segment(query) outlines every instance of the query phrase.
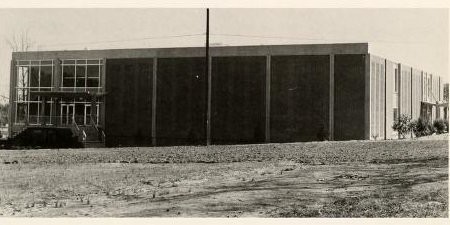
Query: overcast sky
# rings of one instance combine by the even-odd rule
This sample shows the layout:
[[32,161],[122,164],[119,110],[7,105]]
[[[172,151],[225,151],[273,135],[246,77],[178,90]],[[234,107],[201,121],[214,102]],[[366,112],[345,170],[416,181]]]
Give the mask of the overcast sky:
[[[448,9],[210,9],[211,44],[220,45],[246,45],[324,43],[369,42],[371,53],[416,67],[444,77],[448,77],[448,32],[449,26]],[[89,49],[170,47],[181,46],[204,46],[205,10],[201,9],[0,9],[0,95],[9,96],[9,78],[11,51],[5,40],[26,29],[34,43],[32,50],[56,50]]]

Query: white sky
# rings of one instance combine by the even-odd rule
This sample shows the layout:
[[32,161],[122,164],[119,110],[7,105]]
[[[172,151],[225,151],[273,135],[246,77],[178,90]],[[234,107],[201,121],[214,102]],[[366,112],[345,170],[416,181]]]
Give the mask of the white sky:
[[[371,53],[421,69],[443,77],[448,77],[448,32],[449,26],[448,9],[225,9],[212,8],[210,12],[210,20],[211,43],[218,43],[225,45],[295,44],[314,43],[369,42]],[[5,40],[11,38],[13,34],[27,29],[35,44],[32,50],[55,50],[129,48],[192,46],[204,46],[205,10],[201,9],[0,9],[0,95],[8,96],[11,51]],[[161,36],[194,35],[190,36],[161,38]]]

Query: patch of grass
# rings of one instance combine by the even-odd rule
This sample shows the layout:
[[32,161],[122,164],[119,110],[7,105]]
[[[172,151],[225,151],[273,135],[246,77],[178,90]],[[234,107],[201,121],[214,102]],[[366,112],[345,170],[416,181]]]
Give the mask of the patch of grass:
[[[82,216],[86,213],[93,216],[169,216],[160,210],[175,204],[182,209],[189,211],[189,216],[224,216],[239,210],[248,213],[265,211],[258,216],[295,217],[446,217],[448,209],[447,195],[448,185],[448,143],[441,141],[383,141],[379,142],[306,143],[235,146],[101,149],[59,150],[54,156],[55,150],[11,151],[0,151],[0,157],[19,160],[19,164],[0,164],[0,214],[26,216],[60,216],[65,215]],[[139,157],[139,163],[113,163],[117,160],[127,161]],[[168,155],[173,164],[162,164]],[[13,208],[21,208],[21,212],[14,212]],[[398,191],[385,191],[394,188]],[[215,163],[197,163],[202,161]],[[279,209],[268,212],[275,207]]]
[[448,195],[446,190],[441,189],[427,193],[421,193],[402,195],[394,194],[391,192],[385,192],[379,191],[368,194],[361,193],[357,196],[334,197],[333,200],[324,204],[319,207],[313,208],[300,205],[292,205],[285,209],[279,209],[270,216],[277,217],[316,217],[339,218],[361,217],[365,218],[396,217],[448,217]]

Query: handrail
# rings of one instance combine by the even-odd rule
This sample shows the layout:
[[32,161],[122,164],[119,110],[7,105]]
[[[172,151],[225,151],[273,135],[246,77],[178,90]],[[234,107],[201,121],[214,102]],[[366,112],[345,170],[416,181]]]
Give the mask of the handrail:
[[106,137],[106,135],[103,130],[101,130],[102,138],[102,142],[105,143]]
[[96,123],[95,121],[94,123],[94,119],[92,115],[90,115],[90,123],[95,129],[97,133],[97,134],[101,135],[101,141],[104,142],[106,137],[106,136],[103,130],[102,129],[100,133],[100,129],[99,131],[98,126]]
[[84,130],[80,129],[78,125],[75,120],[74,118],[72,121],[72,124],[75,129],[76,134],[78,137],[80,140],[80,136],[81,134],[81,139],[80,141],[83,143],[85,143],[87,136]]
[[82,132],[82,141],[84,144],[87,138],[87,135],[83,129]]

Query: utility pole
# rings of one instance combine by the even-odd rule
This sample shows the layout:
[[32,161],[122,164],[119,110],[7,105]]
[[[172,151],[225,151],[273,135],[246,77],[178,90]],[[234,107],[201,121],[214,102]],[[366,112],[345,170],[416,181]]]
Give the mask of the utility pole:
[[207,8],[206,11],[206,33],[205,64],[205,68],[206,94],[206,125],[206,146],[210,145],[210,128],[211,108],[211,79],[209,71],[210,70],[209,53],[209,8]]

